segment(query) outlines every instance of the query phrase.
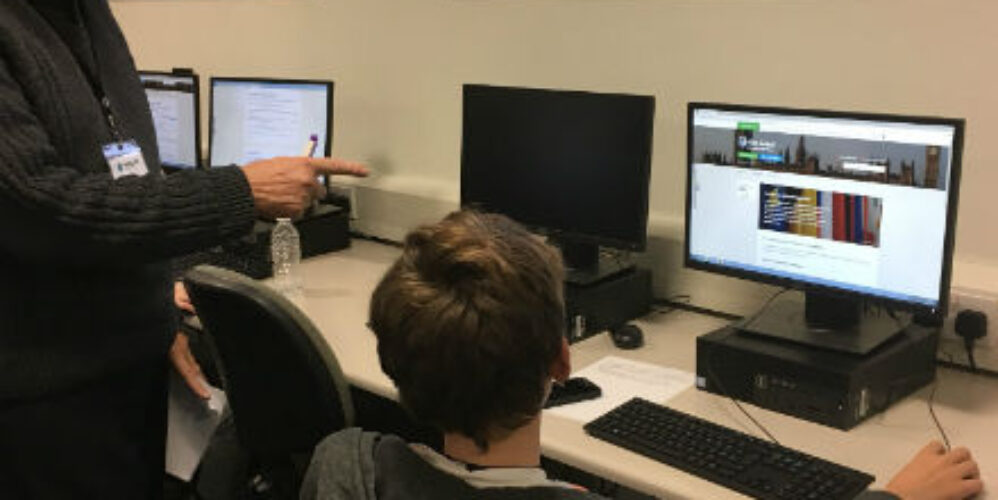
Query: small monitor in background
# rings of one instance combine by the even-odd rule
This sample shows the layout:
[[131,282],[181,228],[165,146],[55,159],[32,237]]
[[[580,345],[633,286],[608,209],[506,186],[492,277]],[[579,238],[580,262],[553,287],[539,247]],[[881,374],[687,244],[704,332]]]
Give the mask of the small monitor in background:
[[139,76],[147,96],[154,123],[160,159],[166,172],[186,169],[192,169],[199,166],[199,77],[193,73],[140,71]]
[[210,132],[210,166],[243,165],[261,159],[283,156],[301,156],[314,135],[317,139],[314,149],[316,155],[328,156],[331,151],[333,81],[287,80],[213,77],[211,81]]

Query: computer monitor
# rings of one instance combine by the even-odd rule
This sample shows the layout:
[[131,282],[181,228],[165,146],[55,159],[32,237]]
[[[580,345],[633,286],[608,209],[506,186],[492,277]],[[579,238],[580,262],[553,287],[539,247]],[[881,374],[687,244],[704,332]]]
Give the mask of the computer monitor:
[[599,246],[639,251],[645,248],[648,210],[648,193],[654,117],[654,97],[649,96],[475,85],[465,85],[463,89],[463,126],[461,160],[461,204],[486,211],[502,213],[548,236],[561,246],[566,262],[580,280],[594,280],[616,271],[615,266],[600,265],[598,257]]
[[256,160],[282,156],[301,156],[312,135],[317,137],[316,155],[330,156],[331,148],[333,100],[334,85],[331,81],[214,77],[211,80],[209,157],[211,166],[244,165]]
[[153,119],[161,164],[166,171],[173,171],[199,167],[200,150],[199,83],[198,76],[192,73],[174,72],[139,71],[139,76],[146,93]]
[[963,120],[698,103],[688,105],[688,171],[685,256],[688,267],[805,290],[805,302],[754,315],[741,326],[744,330],[847,351],[866,353],[900,330],[900,323],[890,315],[863,314],[859,304],[867,301],[929,315],[944,315],[947,305],[958,194]]

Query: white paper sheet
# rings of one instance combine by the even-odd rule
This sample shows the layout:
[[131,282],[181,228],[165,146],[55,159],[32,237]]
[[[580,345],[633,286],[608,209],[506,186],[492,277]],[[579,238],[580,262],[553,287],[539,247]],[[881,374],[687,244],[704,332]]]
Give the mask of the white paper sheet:
[[601,388],[602,396],[597,399],[570,404],[546,410],[546,413],[583,422],[589,422],[633,397],[641,397],[657,403],[662,403],[692,386],[694,381],[694,373],[626,359],[614,356],[607,356],[573,374],[573,377],[585,377]]
[[184,481],[190,481],[214,432],[221,420],[223,411],[227,403],[225,392],[205,383],[212,397],[206,401],[201,399],[193,393],[176,373],[171,373],[168,409],[168,426],[166,448],[166,472]]

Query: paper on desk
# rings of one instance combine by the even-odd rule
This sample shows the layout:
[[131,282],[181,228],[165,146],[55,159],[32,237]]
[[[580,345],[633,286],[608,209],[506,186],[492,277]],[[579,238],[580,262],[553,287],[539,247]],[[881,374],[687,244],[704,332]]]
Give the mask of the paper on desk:
[[205,401],[194,394],[179,375],[172,373],[170,379],[168,410],[168,424],[166,448],[166,472],[184,481],[190,481],[214,432],[221,420],[223,411],[227,403],[225,392],[205,383],[211,395],[210,399]]
[[547,413],[583,422],[591,421],[633,397],[641,397],[657,403],[664,402],[693,385],[694,374],[680,370],[626,359],[614,356],[607,356],[577,372],[572,376],[587,378],[601,388],[602,396],[596,399],[557,407],[545,411]]

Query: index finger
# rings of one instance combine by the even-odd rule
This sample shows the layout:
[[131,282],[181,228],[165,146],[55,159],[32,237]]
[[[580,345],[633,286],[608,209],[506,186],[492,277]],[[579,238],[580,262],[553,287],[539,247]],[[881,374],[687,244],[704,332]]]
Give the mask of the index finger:
[[927,444],[920,450],[919,454],[932,455],[942,455],[946,453],[946,449],[944,445],[940,441],[936,440],[932,440]]
[[369,171],[366,166],[360,163],[336,158],[309,158],[307,161],[309,166],[315,169],[316,174],[335,175],[349,175],[359,177],[364,177],[368,175]]
[[965,462],[971,459],[971,455],[970,450],[964,447],[960,447],[954,449],[946,455],[946,460],[951,463],[958,463]]

